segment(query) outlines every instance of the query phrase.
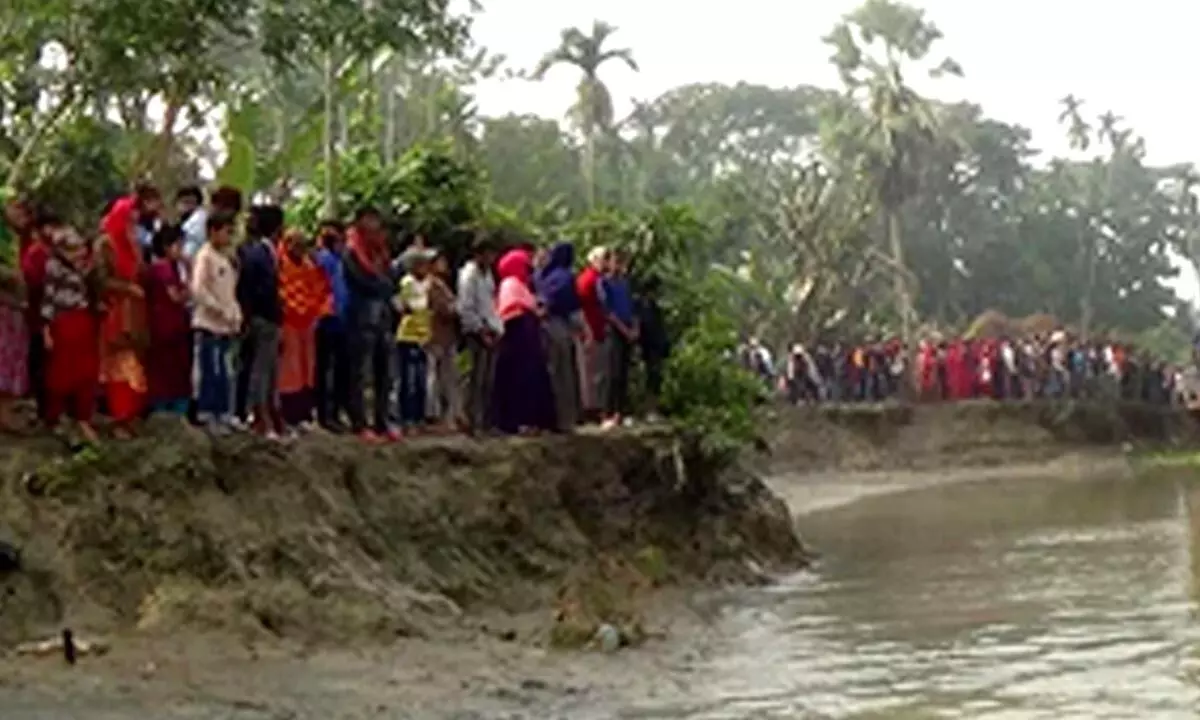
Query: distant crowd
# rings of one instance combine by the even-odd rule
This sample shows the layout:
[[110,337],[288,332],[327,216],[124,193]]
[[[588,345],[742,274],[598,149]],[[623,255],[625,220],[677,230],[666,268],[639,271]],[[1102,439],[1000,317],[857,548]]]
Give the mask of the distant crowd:
[[369,443],[397,441],[407,434],[434,432],[506,433],[566,432],[587,421],[611,427],[631,422],[630,368],[641,359],[648,410],[654,410],[670,345],[654,282],[636,290],[630,286],[627,256],[596,247],[577,269],[574,245],[565,241],[543,251],[531,245],[500,247],[478,236],[460,268],[419,236],[396,242],[377,209],[359,208],[348,226],[331,218],[313,234],[286,226],[282,207],[244,204],[238,190],[218,187],[206,201],[198,187],[182,189],[169,209],[157,189],[145,184],[108,205],[95,238],[66,223],[53,209],[17,199],[5,207],[5,224],[19,251],[16,267],[0,268],[0,427],[14,427],[13,398],[33,397],[41,424],[52,429],[74,428],[82,441],[97,442],[96,412],[107,414],[115,437],[131,436],[150,412],[178,416],[220,434],[247,430],[276,440],[319,427],[334,433],[352,432]]
[[1026,337],[953,338],[948,340],[935,337],[922,340],[912,357],[899,340],[843,344],[792,345],[779,369],[769,351],[755,338],[742,345],[738,356],[744,367],[757,374],[793,403],[847,402],[880,402],[904,395],[906,379],[911,378],[912,395],[925,402],[989,398],[1001,400],[1098,397],[1115,398],[1157,404],[1180,402],[1182,370],[1119,342],[1105,340],[1085,343],[1060,330]]

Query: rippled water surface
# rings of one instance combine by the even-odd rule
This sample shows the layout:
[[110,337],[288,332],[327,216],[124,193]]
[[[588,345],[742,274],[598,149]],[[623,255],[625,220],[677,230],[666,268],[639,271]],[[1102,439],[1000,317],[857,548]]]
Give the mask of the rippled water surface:
[[1177,478],[968,484],[871,499],[802,519],[806,536],[826,553],[818,570],[756,594],[723,611],[716,642],[690,670],[690,699],[629,704],[621,714],[625,717],[748,718],[1192,718],[1200,715],[1200,626],[1196,614],[1200,574],[1200,492]]

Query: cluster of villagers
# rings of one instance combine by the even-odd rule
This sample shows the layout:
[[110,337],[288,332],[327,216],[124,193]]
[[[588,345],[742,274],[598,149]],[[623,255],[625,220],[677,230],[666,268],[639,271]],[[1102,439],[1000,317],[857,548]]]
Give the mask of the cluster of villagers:
[[500,248],[480,236],[459,268],[417,236],[397,256],[384,218],[373,208],[359,208],[350,224],[322,221],[314,237],[285,225],[283,209],[273,205],[244,206],[240,191],[221,186],[206,200],[198,186],[179,190],[172,213],[155,187],[142,185],[108,205],[95,238],[65,222],[49,208],[16,199],[5,207],[5,224],[18,249],[17,267],[0,268],[0,424],[15,427],[14,398],[34,397],[40,424],[90,444],[99,440],[94,415],[106,414],[114,437],[130,437],[149,413],[173,414],[220,434],[247,430],[271,439],[288,439],[310,428],[353,433],[367,442],[386,442],[425,432],[517,433],[566,432],[587,421],[610,427],[630,423],[630,365],[641,355],[649,399],[657,398],[669,345],[655,287],[633,294],[624,255],[598,247],[577,272],[574,245],[563,242],[544,252],[528,245]]
[[[774,375],[770,355],[756,339],[745,344],[742,357],[747,367],[774,381],[781,392],[793,403],[840,402],[878,402],[900,397],[905,392],[905,378],[910,376],[917,398],[925,402],[977,399],[1018,400],[1065,398],[1115,398],[1152,404],[1178,403],[1183,392],[1182,369],[1161,361],[1127,344],[1106,337],[1084,342],[1049,319],[1040,322],[1054,329],[1022,331],[1012,323],[983,315],[964,337],[946,338],[935,332],[928,333],[911,357],[900,340],[873,340],[852,344],[818,344],[810,349],[797,343],[790,348],[782,371]],[[915,362],[911,376],[906,368]]]

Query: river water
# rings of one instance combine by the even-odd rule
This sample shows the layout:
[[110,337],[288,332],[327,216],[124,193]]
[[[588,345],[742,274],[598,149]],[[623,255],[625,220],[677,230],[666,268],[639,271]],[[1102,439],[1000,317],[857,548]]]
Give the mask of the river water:
[[1200,623],[1197,619],[1200,563],[1200,484],[1192,491],[1185,478],[1163,476],[1069,481],[1024,480],[961,484],[870,498],[803,517],[805,536],[826,553],[816,570],[739,599],[721,611],[713,642],[689,668],[691,697],[629,703],[616,713],[619,717],[720,719],[729,718],[1195,718],[1200,711]]

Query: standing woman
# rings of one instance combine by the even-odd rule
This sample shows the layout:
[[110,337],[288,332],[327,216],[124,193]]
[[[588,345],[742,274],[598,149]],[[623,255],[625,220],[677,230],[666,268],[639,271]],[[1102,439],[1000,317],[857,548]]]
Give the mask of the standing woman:
[[328,277],[312,256],[307,239],[301,231],[292,229],[285,232],[277,254],[279,259],[279,294],[282,314],[278,384],[280,410],[285,424],[290,428],[307,428],[313,422],[316,394],[316,329],[318,320],[329,312],[333,302],[331,286]]
[[18,200],[8,204],[5,208],[5,224],[16,237],[20,270],[23,287],[27,341],[26,363],[27,373],[26,386],[35,400],[39,419],[43,419],[46,399],[45,384],[46,353],[43,340],[41,313],[41,303],[44,292],[46,268],[50,253],[47,242],[37,230],[33,209],[26,201]]
[[148,340],[145,296],[142,286],[142,270],[141,251],[135,236],[138,216],[136,196],[126,196],[118,200],[102,221],[103,234],[97,253],[101,278],[103,312],[100,348],[100,381],[104,387],[108,413],[115,424],[114,434],[119,437],[131,437],[136,422],[143,412],[148,387],[142,359]]
[[154,259],[150,266],[146,281],[148,315],[149,345],[146,356],[146,366],[150,402],[153,410],[182,417],[186,415],[192,392],[192,339],[188,284],[181,265],[184,237],[178,226],[164,225],[157,230],[150,245]]
[[497,313],[505,325],[496,347],[495,374],[492,409],[496,429],[504,433],[513,434],[539,430],[552,431],[557,429],[553,391],[543,344],[538,302],[531,289],[532,255],[524,250],[511,250],[498,262],[498,275],[501,280],[497,303]]
[[576,289],[573,267],[575,255],[574,246],[567,242],[560,242],[550,250],[545,263],[538,273],[536,287],[546,312],[545,326],[547,343],[548,367],[552,384],[559,431],[571,431],[580,419],[579,370],[576,359],[576,336],[581,335],[583,330],[582,307]]

